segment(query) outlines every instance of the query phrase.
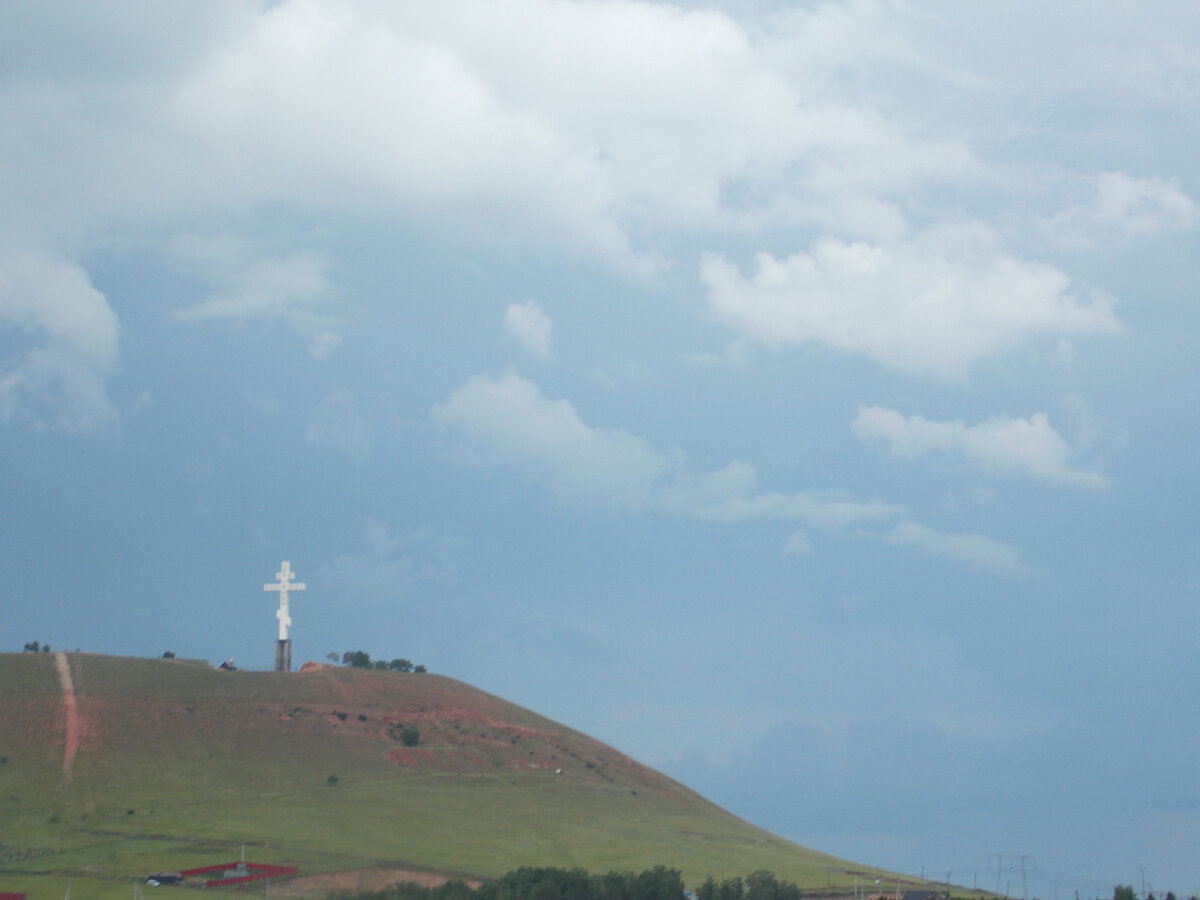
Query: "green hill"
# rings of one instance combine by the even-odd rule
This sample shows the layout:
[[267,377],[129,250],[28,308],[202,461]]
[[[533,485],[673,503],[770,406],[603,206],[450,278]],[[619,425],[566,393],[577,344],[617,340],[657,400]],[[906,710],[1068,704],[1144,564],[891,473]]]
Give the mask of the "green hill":
[[[589,737],[446,677],[309,665],[296,674],[223,670],[188,661],[29,653],[0,655],[0,891],[27,890],[34,896],[59,897],[68,877],[82,896],[130,897],[130,880],[152,871],[175,870],[237,859],[245,843],[247,860],[300,866],[293,888],[387,880],[397,870],[485,879],[523,865],[637,871],[659,864],[680,869],[691,886],[711,874],[719,879],[764,868],[804,887],[853,884],[842,862],[780,839],[725,812],[685,787]],[[75,702],[63,691],[62,662],[67,664]],[[355,871],[319,882],[302,876]],[[185,888],[155,888],[170,895]]]

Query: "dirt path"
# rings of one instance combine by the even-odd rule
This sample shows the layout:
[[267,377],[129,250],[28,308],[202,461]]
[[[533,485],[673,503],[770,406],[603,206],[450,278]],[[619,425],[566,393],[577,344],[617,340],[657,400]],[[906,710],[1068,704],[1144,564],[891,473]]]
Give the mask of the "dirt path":
[[63,705],[65,713],[65,747],[63,763],[63,772],[65,781],[70,782],[73,761],[79,745],[79,722],[77,706],[68,660],[65,652],[59,651],[54,654],[63,694]]

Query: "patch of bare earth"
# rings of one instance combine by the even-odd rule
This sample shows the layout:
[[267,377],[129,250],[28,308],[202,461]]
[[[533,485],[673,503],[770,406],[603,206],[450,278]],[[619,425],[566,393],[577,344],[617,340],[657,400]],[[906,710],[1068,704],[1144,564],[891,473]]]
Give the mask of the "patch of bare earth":
[[[448,881],[448,877],[425,872],[387,868],[369,868],[363,869],[319,874],[290,879],[272,885],[272,894],[289,896],[327,893],[332,891],[353,890],[381,890],[396,884],[413,882],[428,887],[436,887]],[[476,888],[481,884],[476,881],[467,881],[471,887]]]

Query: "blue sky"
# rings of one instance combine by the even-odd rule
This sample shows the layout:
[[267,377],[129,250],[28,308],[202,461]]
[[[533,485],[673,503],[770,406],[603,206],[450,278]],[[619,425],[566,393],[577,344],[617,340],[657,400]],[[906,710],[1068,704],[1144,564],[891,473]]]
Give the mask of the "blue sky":
[[277,596],[261,591],[286,558],[308,589],[291,602],[296,661],[352,649],[410,658],[575,726],[684,781],[738,814],[804,844],[866,863],[1022,893],[1021,855],[1031,896],[1108,896],[1114,883],[1200,893],[1200,707],[1200,588],[1197,229],[1200,224],[1200,8],[1188,3],[876,2],[668,4],[539,0],[421,3],[213,0],[204,3],[8,4],[0,14],[0,500],[4,575],[0,643],[14,651],[30,640],[110,654],[193,656],[270,668]]

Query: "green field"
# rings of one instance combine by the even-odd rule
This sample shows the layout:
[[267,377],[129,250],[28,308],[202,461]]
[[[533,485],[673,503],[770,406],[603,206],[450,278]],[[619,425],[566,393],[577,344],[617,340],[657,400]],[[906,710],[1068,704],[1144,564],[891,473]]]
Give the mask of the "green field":
[[[32,897],[61,898],[70,879],[73,897],[131,897],[134,880],[150,872],[195,867],[238,859],[245,843],[247,860],[300,866],[302,875],[382,866],[473,878],[494,877],[521,865],[580,867],[594,872],[640,870],[659,864],[680,869],[689,885],[764,868],[804,887],[850,886],[854,877],[830,871],[856,867],[777,838],[721,810],[686,788],[587,737],[483,692],[441,676],[333,668],[304,673],[226,672],[195,663],[68,654],[77,705],[79,746],[67,781],[63,769],[67,717],[52,654],[4,654],[0,656],[0,849],[0,891],[25,891]],[[404,745],[405,725],[420,732],[416,746]],[[159,887],[152,890],[166,900],[186,889]]]

